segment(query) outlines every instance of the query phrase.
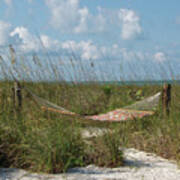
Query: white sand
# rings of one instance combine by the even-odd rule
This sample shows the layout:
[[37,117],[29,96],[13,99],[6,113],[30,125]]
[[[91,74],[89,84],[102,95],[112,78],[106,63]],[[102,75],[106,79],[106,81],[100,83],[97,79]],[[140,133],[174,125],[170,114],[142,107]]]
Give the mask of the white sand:
[[36,174],[32,174],[27,172],[23,170],[13,169],[0,169],[0,180],[59,180],[63,179],[70,180],[180,180],[180,171],[175,163],[162,158],[157,156],[153,154],[149,154],[144,152],[133,149],[124,149],[125,162],[126,166],[117,168],[100,168],[93,165],[88,166],[83,168],[74,168],[69,170],[68,173],[55,175]]

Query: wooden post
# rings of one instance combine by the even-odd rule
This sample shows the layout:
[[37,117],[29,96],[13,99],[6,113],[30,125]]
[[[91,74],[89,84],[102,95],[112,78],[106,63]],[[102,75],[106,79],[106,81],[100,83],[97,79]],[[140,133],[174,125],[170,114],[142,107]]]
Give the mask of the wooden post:
[[163,115],[165,116],[169,116],[170,112],[170,108],[171,96],[171,84],[164,84],[163,88],[162,97],[162,101]]
[[14,82],[14,86],[12,90],[13,90],[13,99],[15,111],[16,109],[20,110],[22,106],[22,100],[21,87],[19,83],[18,82]]

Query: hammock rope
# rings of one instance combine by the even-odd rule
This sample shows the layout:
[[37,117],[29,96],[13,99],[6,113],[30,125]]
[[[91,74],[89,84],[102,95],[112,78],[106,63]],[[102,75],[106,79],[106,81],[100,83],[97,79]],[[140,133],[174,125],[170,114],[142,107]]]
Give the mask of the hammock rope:
[[159,92],[152,96],[148,97],[133,104],[129,106],[124,107],[120,109],[117,109],[113,111],[109,112],[105,114],[101,114],[92,116],[84,116],[70,111],[60,106],[49,101],[38,96],[29,89],[30,88],[25,87],[24,88],[31,96],[35,102],[41,106],[41,109],[50,111],[55,112],[66,115],[77,116],[82,117],[86,119],[96,120],[100,120],[105,121],[103,120],[118,121],[130,119],[133,119],[137,117],[142,117],[155,114],[154,113],[153,110],[158,106],[161,94],[161,92]]
[[33,98],[36,102],[37,103],[41,106],[42,109],[51,111],[58,112],[62,114],[73,115],[79,115],[75,113],[68,110],[66,110],[66,109],[51,102],[38,96],[32,92],[29,88],[24,87],[24,88]]

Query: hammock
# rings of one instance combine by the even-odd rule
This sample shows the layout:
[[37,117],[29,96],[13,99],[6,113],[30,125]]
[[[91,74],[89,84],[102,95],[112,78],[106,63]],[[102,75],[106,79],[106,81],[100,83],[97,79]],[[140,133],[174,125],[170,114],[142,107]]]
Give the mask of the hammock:
[[76,115],[76,113],[66,110],[66,109],[59,106],[51,102],[40,97],[35,94],[30,90],[29,89],[24,87],[24,88],[32,97],[35,101],[36,103],[40,105],[42,109],[56,112],[63,114],[72,115]]
[[150,97],[146,98],[131,105],[124,107],[124,109],[129,109],[144,110],[155,110],[158,105],[159,105],[159,101],[161,94],[161,92],[158,92],[158,93]]
[[24,87],[24,88],[32,97],[36,102],[36,103],[40,105],[43,110],[46,110],[56,112],[62,114],[74,116],[80,116],[85,118],[86,119],[96,120],[103,121],[122,121],[139,118],[144,118],[142,117],[153,115],[155,110],[159,103],[160,95],[161,97],[161,92],[159,92],[156,94],[143,100],[137,102],[129,106],[127,106],[123,108],[117,109],[113,111],[104,114],[89,116],[82,116],[80,115],[65,109],[65,108],[59,106],[40,97],[35,94],[30,90],[29,89]]
[[125,108],[117,109],[115,110],[107,113],[93,116],[88,116],[88,118],[93,120],[108,121],[123,121],[135,119],[140,118],[144,118],[142,117],[153,115],[154,113],[153,109],[154,110],[155,110],[159,103],[160,95],[161,97],[161,92],[158,92],[158,93],[150,97],[146,98],[143,100],[137,102],[129,106],[123,107]]

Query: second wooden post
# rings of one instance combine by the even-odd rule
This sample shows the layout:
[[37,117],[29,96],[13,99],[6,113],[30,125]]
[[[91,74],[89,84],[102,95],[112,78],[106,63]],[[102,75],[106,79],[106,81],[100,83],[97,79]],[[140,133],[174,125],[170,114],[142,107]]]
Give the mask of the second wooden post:
[[171,98],[171,84],[164,84],[162,94],[162,101],[163,115],[165,116],[169,116],[170,112],[170,108]]

